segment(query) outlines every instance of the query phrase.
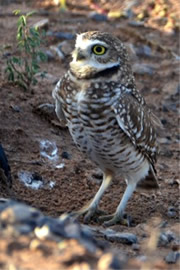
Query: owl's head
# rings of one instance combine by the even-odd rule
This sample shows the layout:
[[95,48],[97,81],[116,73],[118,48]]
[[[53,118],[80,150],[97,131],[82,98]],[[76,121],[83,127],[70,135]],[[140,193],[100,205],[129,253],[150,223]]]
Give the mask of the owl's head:
[[88,32],[77,35],[74,52],[73,50],[72,55],[73,60],[70,65],[71,72],[79,79],[101,78],[104,76],[109,77],[125,72],[129,72],[128,56],[125,48],[122,42],[117,38],[108,33],[105,33],[97,31]]

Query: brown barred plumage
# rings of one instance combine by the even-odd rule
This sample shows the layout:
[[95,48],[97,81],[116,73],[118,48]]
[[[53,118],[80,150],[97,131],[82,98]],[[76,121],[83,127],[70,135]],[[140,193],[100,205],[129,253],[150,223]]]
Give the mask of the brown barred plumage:
[[98,211],[97,206],[105,190],[109,185],[112,179],[116,175],[121,175],[127,181],[127,187],[122,199],[114,215],[101,217],[102,220],[111,219],[105,222],[107,226],[119,222],[124,223],[123,214],[127,202],[137,185],[141,186],[141,181],[144,186],[154,187],[158,186],[154,165],[156,161],[157,146],[156,143],[156,135],[154,126],[155,118],[147,106],[144,99],[138,91],[137,91],[125,47],[120,40],[107,33],[103,33],[95,31],[81,34],[77,36],[75,49],[72,54],[74,59],[70,64],[70,69],[58,83],[52,94],[56,103],[56,112],[59,119],[65,118],[74,141],[82,152],[84,152],[104,173],[104,180],[98,192],[92,201],[77,213],[81,214],[86,213],[85,220],[87,221]]

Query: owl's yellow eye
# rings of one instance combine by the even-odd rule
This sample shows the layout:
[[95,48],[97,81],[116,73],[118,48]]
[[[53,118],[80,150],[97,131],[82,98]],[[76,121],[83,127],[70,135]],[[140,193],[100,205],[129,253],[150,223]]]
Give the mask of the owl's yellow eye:
[[97,55],[101,55],[105,54],[106,50],[106,48],[104,46],[100,45],[95,45],[92,49],[93,53]]

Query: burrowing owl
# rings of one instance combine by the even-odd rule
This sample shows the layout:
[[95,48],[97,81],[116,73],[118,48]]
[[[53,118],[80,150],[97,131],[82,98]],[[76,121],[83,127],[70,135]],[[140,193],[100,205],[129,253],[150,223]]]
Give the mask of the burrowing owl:
[[122,42],[117,38],[108,33],[95,31],[83,33],[77,36],[75,49],[72,53],[72,59],[69,70],[57,84],[52,93],[56,103],[56,112],[59,119],[66,119],[69,130],[74,141],[80,150],[86,154],[104,173],[103,181],[99,190],[92,201],[78,212],[78,214],[85,214],[85,221],[89,221],[94,215],[98,213],[98,204],[103,194],[111,182],[113,177],[120,174],[126,181],[127,185],[125,192],[117,209],[113,215],[103,216],[99,218],[107,225],[111,225],[118,222],[123,223],[127,223],[123,216],[126,205],[137,185],[144,183],[144,186],[158,187],[158,183],[154,166],[156,159],[157,146],[156,145],[156,135],[154,126],[156,119],[148,108],[142,95],[137,91],[128,58],[127,52]]

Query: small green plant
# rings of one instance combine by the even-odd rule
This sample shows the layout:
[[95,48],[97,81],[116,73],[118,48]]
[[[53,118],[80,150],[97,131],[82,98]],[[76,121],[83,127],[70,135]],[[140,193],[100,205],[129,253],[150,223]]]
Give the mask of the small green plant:
[[[18,56],[12,56],[7,59],[7,66],[5,71],[8,75],[8,80],[18,84],[26,90],[30,88],[37,83],[35,76],[40,70],[40,64],[39,66],[40,61],[46,61],[47,59],[46,55],[40,50],[40,46],[42,42],[42,36],[39,31],[37,27],[29,27],[27,23],[29,17],[33,15],[35,12],[30,12],[24,15],[20,15],[17,22],[17,37],[16,35],[17,42]],[[14,11],[15,15],[20,14],[20,10]]]

